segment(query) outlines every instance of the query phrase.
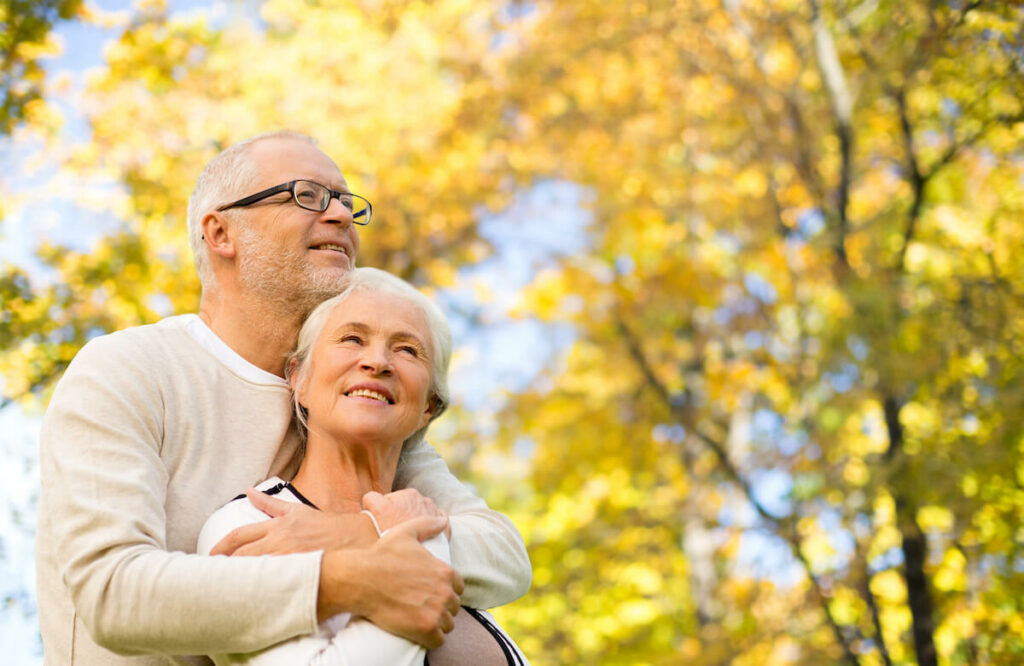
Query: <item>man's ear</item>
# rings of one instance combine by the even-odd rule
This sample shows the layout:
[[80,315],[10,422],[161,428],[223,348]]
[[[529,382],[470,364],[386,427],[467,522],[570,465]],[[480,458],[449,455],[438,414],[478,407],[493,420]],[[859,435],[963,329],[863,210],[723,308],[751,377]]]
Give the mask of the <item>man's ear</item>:
[[231,229],[231,223],[221,212],[212,211],[203,216],[201,223],[203,238],[211,254],[226,258],[233,258],[236,253],[235,243]]

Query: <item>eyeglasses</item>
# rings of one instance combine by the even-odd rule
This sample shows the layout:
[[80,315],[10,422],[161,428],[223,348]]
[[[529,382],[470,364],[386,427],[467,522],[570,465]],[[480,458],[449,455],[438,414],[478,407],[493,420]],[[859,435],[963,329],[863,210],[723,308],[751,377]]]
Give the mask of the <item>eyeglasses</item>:
[[295,204],[302,208],[316,212],[326,212],[332,198],[337,198],[341,204],[351,212],[353,224],[368,225],[372,216],[372,206],[369,201],[362,197],[351,193],[335,191],[313,181],[305,180],[293,180],[293,181],[272,187],[217,208],[217,211],[223,211],[231,208],[251,205],[278,193],[289,191]]

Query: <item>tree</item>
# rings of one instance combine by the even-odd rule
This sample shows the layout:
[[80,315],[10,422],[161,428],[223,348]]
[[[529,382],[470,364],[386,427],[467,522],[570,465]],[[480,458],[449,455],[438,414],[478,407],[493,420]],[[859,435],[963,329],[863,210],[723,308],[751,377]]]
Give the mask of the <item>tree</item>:
[[[60,277],[51,286],[35,287],[24,272],[13,274],[6,288],[10,314],[0,331],[0,363],[6,396],[43,395],[85,341],[100,333],[152,321],[165,314],[196,310],[199,290],[184,229],[187,198],[203,164],[226,145],[269,128],[286,127],[323,137],[322,149],[337,156],[354,191],[371,192],[380,221],[360,260],[439,287],[450,283],[458,263],[487,253],[487,245],[476,238],[474,211],[464,205],[467,191],[491,193],[471,199],[496,206],[502,197],[494,177],[482,172],[470,178],[466,167],[477,162],[481,141],[460,131],[455,114],[465,83],[489,45],[477,26],[488,24],[490,10],[466,8],[461,2],[437,3],[428,11],[413,4],[383,3],[372,12],[355,4],[267,2],[262,8],[263,27],[242,18],[226,30],[212,29],[204,18],[173,19],[159,2],[146,7],[108,51],[108,70],[91,84],[86,103],[91,109],[92,140],[70,151],[69,168],[117,174],[128,195],[111,206],[126,223],[89,254],[46,245],[39,256]],[[273,59],[259,57],[269,49],[276,53]]]
[[[42,91],[45,72],[40,63],[41,57],[54,53],[58,48],[48,34],[56,21],[72,19],[82,11],[82,0],[47,0],[43,1],[3,0],[0,4],[0,135],[7,136],[19,125],[25,123],[32,125],[47,124]],[[22,305],[33,300],[28,275],[17,267],[3,264],[0,268],[0,299],[4,304],[4,313],[0,321],[0,345],[5,349],[23,342],[42,321]],[[11,394],[17,394],[18,386],[11,391],[5,386],[4,395],[0,400],[0,409],[7,405]],[[26,317],[32,322],[28,326],[24,326]],[[0,200],[0,217],[4,211]]]
[[9,134],[14,127],[29,115],[32,105],[41,101],[42,94],[41,89],[45,73],[39,62],[40,57],[51,51],[53,47],[48,38],[51,29],[56,21],[71,19],[82,9],[82,0],[3,0],[0,4],[0,134]]
[[[1021,629],[1010,626],[1020,577],[1012,571],[1017,545],[1006,537],[1020,518],[1020,453],[1020,375],[1021,265],[1010,250],[1021,235],[1021,12],[1014,3],[630,3],[550,2],[523,20],[522,44],[499,90],[488,93],[495,117],[515,118],[499,149],[522,179],[561,178],[591,192],[595,250],[538,279],[522,312],[575,321],[582,338],[533,395],[516,396],[506,418],[507,439],[534,438],[534,485],[551,507],[586,496],[591,485],[614,474],[612,498],[634,497],[628,516],[582,550],[602,553],[580,567],[609,568],[607,549],[629,560],[628,546],[608,539],[628,527],[632,542],[653,538],[672,515],[695,534],[720,533],[723,542],[709,568],[689,559],[697,632],[683,619],[663,631],[665,658],[682,647],[699,663],[764,659],[765,652],[798,649],[802,662],[928,663],[1008,659],[1022,649]],[[578,614],[536,611],[522,633],[541,632],[581,661],[634,660],[626,645],[651,642],[655,621],[620,622],[639,601],[686,616],[688,598],[649,587],[617,605],[597,575],[581,593],[578,606],[602,609],[591,625],[609,627],[597,636],[577,629]],[[737,563],[737,541],[768,531],[803,571],[801,584],[783,589]],[[539,551],[538,571],[566,569],[566,550]],[[573,582],[542,576],[535,604]],[[786,498],[764,497],[765,478],[789,484]],[[545,515],[531,534],[548,546]],[[709,589],[708,570],[721,578]]]
[[[357,193],[367,193],[380,212],[361,260],[437,288],[453,284],[456,268],[488,255],[477,222],[539,185],[576,188],[591,219],[587,250],[539,273],[516,310],[519,317],[573,323],[577,339],[527,390],[508,395],[498,435],[502,447],[532,450],[526,480],[503,481],[464,465],[525,531],[535,567],[535,591],[500,616],[536,663],[1009,663],[1024,649],[1019,566],[1023,444],[1024,265],[1015,250],[1024,235],[1022,183],[1024,11],[1014,2],[697,1],[487,3],[384,1],[263,3],[260,23],[174,19],[158,5],[139,15],[108,55],[108,68],[88,94],[93,137],[75,152],[74,168],[113,172],[125,186],[124,228],[88,255],[48,246],[40,253],[60,278],[44,289],[22,272],[5,287],[0,343],[5,395],[42,395],[86,338],[195,307],[198,292],[183,233],[186,197],[202,164],[221,147],[258,131],[285,126],[319,135]],[[435,443],[452,451],[490,451],[474,418],[456,409]]]

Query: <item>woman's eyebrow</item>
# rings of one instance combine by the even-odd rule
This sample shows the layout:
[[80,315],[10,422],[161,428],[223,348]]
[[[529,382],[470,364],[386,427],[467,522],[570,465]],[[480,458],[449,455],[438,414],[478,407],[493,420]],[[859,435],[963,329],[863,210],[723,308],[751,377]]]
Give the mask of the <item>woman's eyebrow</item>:
[[362,333],[367,333],[370,329],[369,325],[359,322],[344,322],[334,329],[331,337],[335,337],[343,332],[354,331]]
[[391,336],[394,341],[406,341],[413,342],[421,347],[426,348],[424,341],[416,334],[408,331],[400,331],[395,333]]

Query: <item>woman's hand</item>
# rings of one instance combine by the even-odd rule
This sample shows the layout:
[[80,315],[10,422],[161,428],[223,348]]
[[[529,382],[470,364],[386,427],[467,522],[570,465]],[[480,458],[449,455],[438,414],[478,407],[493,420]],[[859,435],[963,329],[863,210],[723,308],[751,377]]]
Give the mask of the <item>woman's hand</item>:
[[[385,531],[410,519],[422,516],[438,516],[447,519],[447,514],[438,508],[430,498],[424,496],[414,488],[408,488],[383,495],[374,491],[366,493],[362,499],[362,507],[373,514],[381,530]],[[447,523],[444,532],[445,536],[450,539],[451,535],[450,523]]]
[[225,536],[211,551],[211,555],[255,556],[259,555],[280,554],[370,546],[377,540],[377,536],[365,517],[357,513],[336,513],[316,510],[301,504],[281,500],[249,488],[247,495],[251,503],[258,509],[271,516],[272,520],[255,523],[237,528]]

